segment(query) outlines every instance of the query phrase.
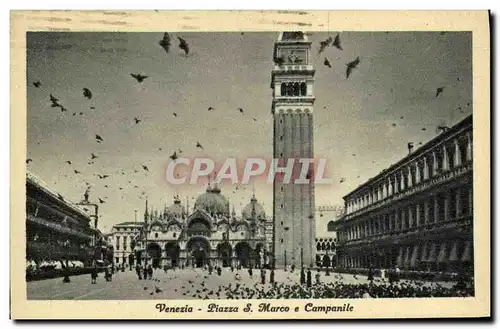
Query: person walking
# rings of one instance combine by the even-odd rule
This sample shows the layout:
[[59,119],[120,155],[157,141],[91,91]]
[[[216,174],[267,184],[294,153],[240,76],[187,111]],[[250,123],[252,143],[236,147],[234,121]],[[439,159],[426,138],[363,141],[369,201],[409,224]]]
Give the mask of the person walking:
[[248,272],[251,279],[253,275],[253,272],[252,267],[249,267]]
[[151,264],[149,265],[148,266],[147,272],[148,274],[148,279],[151,280],[153,275],[153,268]]
[[303,285],[306,283],[306,277],[304,268],[302,267],[300,274],[300,284]]
[[261,269],[261,283],[264,284],[266,283],[266,280],[265,269]]
[[318,268],[316,275],[315,276],[316,280],[316,284],[320,284],[320,272]]
[[311,271],[312,270],[308,269],[307,274],[307,286],[309,289],[312,285],[312,276]]
[[148,268],[146,262],[143,268],[143,276],[144,280],[147,280],[148,276]]
[[94,265],[93,269],[92,267],[91,276],[91,284],[96,284],[96,280],[98,276],[97,267]]

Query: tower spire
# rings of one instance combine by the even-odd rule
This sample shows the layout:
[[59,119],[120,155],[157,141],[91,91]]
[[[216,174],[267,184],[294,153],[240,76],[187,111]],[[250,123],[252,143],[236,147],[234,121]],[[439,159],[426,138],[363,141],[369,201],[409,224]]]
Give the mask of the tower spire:
[[148,220],[149,215],[148,212],[148,198],[146,197],[145,205],[144,220],[146,223]]

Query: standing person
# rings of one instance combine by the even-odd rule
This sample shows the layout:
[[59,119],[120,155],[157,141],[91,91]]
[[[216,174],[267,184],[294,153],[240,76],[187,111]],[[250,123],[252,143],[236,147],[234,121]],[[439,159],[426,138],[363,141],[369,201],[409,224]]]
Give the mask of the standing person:
[[399,282],[400,278],[399,279],[400,275],[400,270],[398,266],[396,266],[395,269],[395,280],[393,281]]
[[311,271],[312,270],[308,269],[307,274],[307,286],[309,289],[312,285],[312,276]]
[[273,268],[270,273],[270,283],[274,283],[275,281],[275,273]]
[[316,284],[320,284],[320,272],[318,268],[316,275],[315,276],[316,280]]
[[293,273],[295,269],[295,264],[292,264],[291,267],[291,271],[289,272]]
[[64,271],[64,274],[63,283],[69,283],[70,281],[69,274],[69,270],[67,266],[66,266],[63,271]]
[[138,262],[136,265],[136,273],[139,280],[143,279],[142,278],[141,275],[141,270],[140,265]]
[[148,275],[148,279],[151,280],[153,275],[153,268],[151,264],[149,266],[148,264],[148,269],[147,271]]
[[145,281],[148,277],[148,270],[147,263],[145,263],[143,267],[143,277]]
[[303,266],[300,273],[300,284],[302,285],[306,283],[305,272]]
[[366,278],[370,281],[373,281],[374,279],[373,274],[373,270],[372,266],[369,267],[368,278]]
[[385,269],[383,268],[381,268],[380,271],[381,280],[384,281],[385,281]]
[[249,267],[248,272],[251,279],[253,275],[253,272],[252,267]]
[[266,280],[265,269],[261,269],[261,283],[264,284],[265,284]]
[[91,284],[96,284],[96,280],[98,276],[97,267],[94,265],[93,269],[92,267],[91,276]]

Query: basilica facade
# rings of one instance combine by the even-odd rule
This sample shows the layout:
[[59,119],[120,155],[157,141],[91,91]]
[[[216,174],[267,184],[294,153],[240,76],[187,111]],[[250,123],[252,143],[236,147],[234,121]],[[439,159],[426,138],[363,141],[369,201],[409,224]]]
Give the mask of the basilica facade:
[[266,217],[264,209],[253,194],[248,205],[244,207],[239,217],[234,210],[230,211],[230,205],[228,200],[221,192],[220,188],[215,184],[208,187],[205,193],[199,195],[191,212],[182,204],[179,197],[174,198],[174,203],[160,212],[148,209],[147,202],[142,228],[131,244],[137,262],[143,264],[151,264],[155,267],[174,266],[202,267],[207,265],[227,267],[240,265],[246,267],[259,267],[269,263],[270,247],[270,241],[266,241]]

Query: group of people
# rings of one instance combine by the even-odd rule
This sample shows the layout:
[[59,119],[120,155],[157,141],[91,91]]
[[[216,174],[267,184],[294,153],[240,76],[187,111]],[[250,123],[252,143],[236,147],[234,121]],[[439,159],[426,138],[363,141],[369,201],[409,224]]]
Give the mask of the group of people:
[[145,279],[144,280],[148,279],[151,280],[153,276],[153,267],[151,264],[145,265],[138,263],[136,266],[136,273],[138,277],[139,280]]

